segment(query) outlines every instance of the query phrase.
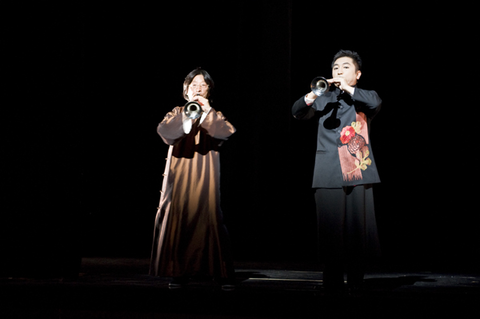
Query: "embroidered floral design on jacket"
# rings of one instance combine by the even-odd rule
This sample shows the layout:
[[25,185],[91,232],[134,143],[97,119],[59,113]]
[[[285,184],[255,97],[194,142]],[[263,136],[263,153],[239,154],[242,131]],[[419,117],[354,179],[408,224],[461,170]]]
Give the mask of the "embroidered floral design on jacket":
[[363,179],[362,172],[366,170],[372,163],[371,159],[369,158],[370,152],[368,145],[368,135],[367,124],[363,113],[359,113],[357,116],[357,121],[352,122],[350,126],[345,126],[340,133],[340,140],[343,145],[339,147],[339,155],[343,178],[345,181],[359,180]]

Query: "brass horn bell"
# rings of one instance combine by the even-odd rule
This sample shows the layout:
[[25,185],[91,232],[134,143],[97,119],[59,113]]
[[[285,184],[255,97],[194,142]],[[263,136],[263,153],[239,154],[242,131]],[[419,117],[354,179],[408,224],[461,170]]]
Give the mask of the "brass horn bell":
[[198,118],[202,115],[203,111],[199,102],[195,101],[190,101],[186,103],[184,107],[184,112],[187,117],[193,120]]
[[326,78],[319,76],[313,79],[310,85],[310,87],[312,91],[315,95],[320,96],[324,94],[329,91],[329,83],[328,83]]

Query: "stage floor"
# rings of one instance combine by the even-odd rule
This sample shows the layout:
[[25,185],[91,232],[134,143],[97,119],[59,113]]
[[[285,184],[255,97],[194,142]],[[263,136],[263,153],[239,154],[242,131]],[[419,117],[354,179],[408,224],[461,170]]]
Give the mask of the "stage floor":
[[184,289],[168,290],[169,279],[148,276],[149,259],[115,258],[83,258],[80,276],[76,281],[65,281],[58,278],[0,278],[1,296],[0,318],[216,318],[429,318],[452,315],[456,318],[480,318],[480,273],[442,273],[426,271],[378,271],[367,273],[365,280],[365,289],[360,292],[333,295],[325,294],[319,265],[312,263],[276,263],[236,262],[236,271],[238,284],[234,292],[223,292],[218,285],[208,280],[193,280]]

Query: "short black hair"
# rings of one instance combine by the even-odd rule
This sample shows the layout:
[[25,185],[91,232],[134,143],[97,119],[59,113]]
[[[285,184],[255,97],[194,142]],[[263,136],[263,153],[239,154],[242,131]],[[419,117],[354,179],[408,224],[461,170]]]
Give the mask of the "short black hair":
[[353,61],[356,67],[356,70],[361,70],[362,66],[362,60],[357,52],[349,50],[340,50],[340,51],[336,53],[333,59],[331,67],[333,68],[334,64],[336,60],[342,57],[350,57]]
[[189,73],[186,77],[183,86],[183,96],[188,102],[188,87],[196,76],[199,75],[203,75],[205,81],[209,87],[208,90],[207,99],[208,97],[211,101],[211,96],[213,92],[214,86],[214,82],[213,80],[207,71],[202,69],[200,66]]

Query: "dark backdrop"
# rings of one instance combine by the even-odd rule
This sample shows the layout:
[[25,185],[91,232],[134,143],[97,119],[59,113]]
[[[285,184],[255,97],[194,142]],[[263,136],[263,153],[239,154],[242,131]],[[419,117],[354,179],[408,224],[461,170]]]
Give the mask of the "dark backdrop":
[[316,133],[316,123],[295,121],[289,112],[294,101],[308,92],[309,81],[316,75],[329,76],[332,57],[340,48],[358,51],[365,62],[359,87],[376,90],[383,100],[383,109],[372,123],[372,145],[383,183],[375,186],[377,219],[386,263],[417,267],[435,267],[462,270],[475,269],[479,253],[476,216],[474,155],[475,136],[469,129],[474,113],[463,111],[473,96],[452,75],[465,68],[464,37],[444,22],[455,15],[442,8],[384,7],[321,5],[305,1],[265,1],[250,3],[239,1],[209,5],[185,2],[170,4],[40,4],[14,8],[4,35],[9,46],[4,61],[9,98],[4,109],[2,145],[5,160],[2,164],[2,257],[0,268],[7,273],[56,273],[76,268],[80,256],[106,256],[149,257],[153,228],[167,149],[154,130],[167,111],[182,104],[181,88],[185,75],[199,65],[208,71],[216,82],[214,107],[223,112],[238,130],[222,148],[222,206],[237,260],[292,261],[315,260],[315,216],[311,185]]

